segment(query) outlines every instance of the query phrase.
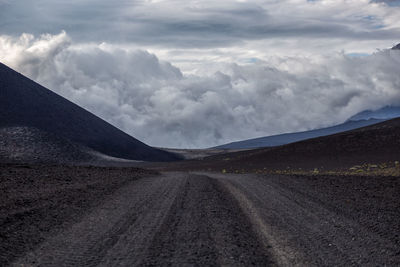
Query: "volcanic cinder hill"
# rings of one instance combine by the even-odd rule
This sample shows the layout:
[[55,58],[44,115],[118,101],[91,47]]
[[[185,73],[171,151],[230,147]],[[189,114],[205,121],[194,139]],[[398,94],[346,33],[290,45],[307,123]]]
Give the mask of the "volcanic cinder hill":
[[325,128],[318,129],[300,132],[288,133],[251,139],[234,142],[215,147],[219,149],[245,149],[254,148],[271,147],[283,145],[300,141],[334,134],[372,125],[387,120],[400,117],[400,106],[386,106],[377,110],[366,110],[356,114],[351,117],[345,122],[341,124]]
[[339,125],[337,125],[330,127],[319,129],[307,131],[291,133],[269,136],[257,138],[234,142],[219,146],[214,147],[220,149],[246,149],[268,147],[273,147],[287,144],[309,139],[338,133],[363,127],[375,124],[384,121],[384,119],[379,119],[371,118],[366,120],[364,119],[355,121],[351,120]]
[[273,169],[298,168],[302,168],[309,169],[313,168],[338,169],[348,168],[355,165],[369,163],[373,164],[380,163],[386,163],[400,160],[400,117],[369,126],[328,136],[320,137],[273,148],[255,150],[250,152],[244,153],[232,162],[244,164],[249,167],[253,165],[258,167],[262,166]]
[[[31,142],[35,142],[35,136],[39,136],[42,144],[47,142],[42,137],[51,136],[51,144],[63,144],[62,147],[68,147],[67,152],[72,148],[84,147],[88,150],[99,152],[108,156],[125,159],[147,161],[175,161],[179,158],[174,154],[151,147],[143,143],[120,130],[84,109],[49,90],[4,65],[0,63],[0,127],[4,138],[17,129],[18,134],[24,133],[29,136]],[[16,140],[14,135],[14,140],[9,140],[8,145],[13,142],[21,143],[21,140]],[[7,141],[2,139],[3,143]],[[22,139],[26,140],[26,136]]]
[[327,136],[314,138],[280,146],[248,150],[231,153],[212,156],[205,158],[200,161],[187,161],[179,164],[179,166],[172,164],[173,167],[180,169],[219,170],[224,169],[229,172],[234,172],[242,170],[250,171],[265,170],[280,170],[295,169],[312,170],[316,168],[328,170],[340,170],[347,169],[355,165],[370,164],[393,163],[400,160],[400,118],[396,118],[372,125]]

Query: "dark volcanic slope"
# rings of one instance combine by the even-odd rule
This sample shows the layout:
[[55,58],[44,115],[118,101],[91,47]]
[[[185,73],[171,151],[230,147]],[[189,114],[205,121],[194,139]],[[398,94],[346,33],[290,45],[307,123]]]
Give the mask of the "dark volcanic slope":
[[375,124],[384,121],[383,119],[374,119],[373,118],[366,120],[348,121],[342,124],[330,127],[307,131],[291,133],[269,136],[246,140],[234,142],[216,147],[216,148],[227,149],[242,149],[253,148],[270,147],[283,145],[304,140],[312,138],[334,134],[345,131],[347,131],[366,126]]
[[35,128],[27,127],[4,127],[0,129],[0,162],[35,162],[58,163],[70,164],[79,163],[87,163],[96,161],[93,153],[91,154],[88,148],[71,142],[65,139],[46,132],[41,131]]
[[347,169],[353,166],[366,163],[371,164],[388,163],[396,161],[400,161],[400,118],[396,118],[384,122],[350,131],[340,133],[333,135],[315,138],[277,147],[257,149],[212,156],[200,161],[188,161],[177,164],[170,164],[159,167],[174,170],[217,170],[226,169],[226,171],[235,172],[243,170],[254,171],[261,170],[308,169],[320,168],[327,169]]
[[168,161],[177,159],[176,155],[150,147],[125,133],[89,112],[47,89],[0,63],[0,127],[21,126],[34,127],[70,140],[88,147],[105,154],[115,157],[138,160],[155,161]]
[[400,160],[400,118],[396,118],[391,120],[354,130],[337,134],[308,140],[270,149],[262,149],[249,152],[243,152],[238,159],[233,160],[234,164],[242,163],[249,165],[279,168],[293,167],[298,168],[317,168],[321,167],[330,168],[347,168],[357,164],[368,163],[379,163]]

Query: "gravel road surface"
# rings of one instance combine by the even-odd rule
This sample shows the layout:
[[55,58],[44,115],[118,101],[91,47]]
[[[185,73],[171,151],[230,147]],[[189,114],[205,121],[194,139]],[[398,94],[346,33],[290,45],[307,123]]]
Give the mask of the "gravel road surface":
[[[374,194],[378,199],[372,202],[369,196],[364,194],[369,188],[368,180],[377,178],[347,178],[238,175],[203,173],[170,172],[159,175],[151,175],[129,181],[99,202],[97,206],[91,208],[73,224],[67,224],[9,263],[16,266],[161,266],[362,266],[395,266],[400,264],[400,254],[398,230],[399,216],[398,191],[399,179],[381,178],[382,189],[374,187]],[[346,187],[346,179],[353,179],[351,185]]]
[[255,227],[256,231],[265,244],[271,247],[274,261],[279,265],[290,266],[400,266],[400,211],[400,179],[391,177],[347,177],[301,176],[297,177],[289,176],[254,176],[236,175],[226,176],[218,175],[219,181],[227,188],[238,201],[242,209]]

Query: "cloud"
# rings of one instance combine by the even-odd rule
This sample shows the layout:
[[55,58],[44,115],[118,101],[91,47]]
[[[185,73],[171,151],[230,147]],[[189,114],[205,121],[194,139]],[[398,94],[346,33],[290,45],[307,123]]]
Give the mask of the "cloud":
[[[58,1],[42,0],[32,1],[16,0],[7,2],[0,10],[1,33],[12,35],[28,32],[39,35],[44,32],[56,34],[63,29],[69,32],[72,38],[81,42],[133,43],[143,46],[178,48],[210,48],[240,46],[248,42],[263,40],[296,39],[306,38],[310,40],[339,39],[351,42],[400,39],[399,8],[367,0],[324,0],[312,1],[302,0],[260,1],[232,1],[228,0],[210,1],[171,0],[167,1],[130,1],[122,0],[116,1],[92,0],[70,1],[62,0]],[[396,1],[383,1],[392,4]],[[331,45],[330,49],[338,50]]]
[[35,36],[23,33],[19,38],[4,35],[0,36],[0,61],[12,67],[51,89],[84,107],[141,140],[154,146],[173,147],[208,147],[236,140],[326,126],[342,122],[354,114],[365,109],[378,108],[391,104],[400,104],[400,79],[398,73],[400,52],[391,50],[382,50],[368,56],[352,57],[342,53],[326,56],[273,56],[244,63],[206,62],[201,71],[194,74],[184,73],[179,68],[149,52],[106,43],[96,43],[83,44],[74,42],[64,31],[59,34]]

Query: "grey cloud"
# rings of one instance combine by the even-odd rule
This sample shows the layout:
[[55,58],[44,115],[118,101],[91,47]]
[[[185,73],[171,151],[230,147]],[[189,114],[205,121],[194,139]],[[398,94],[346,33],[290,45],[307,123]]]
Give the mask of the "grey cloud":
[[[98,42],[105,41],[113,43],[135,43],[141,45],[177,47],[220,47],[238,45],[243,41],[285,37],[294,38],[340,38],[356,40],[368,40],[400,38],[400,30],[396,28],[385,29],[380,27],[381,19],[373,16],[368,20],[363,20],[356,9],[347,17],[335,18],[337,11],[334,9],[326,14],[307,9],[301,12],[308,12],[299,17],[295,6],[286,1],[281,1],[282,8],[287,12],[276,13],[277,6],[274,1],[267,2],[241,3],[229,1],[207,2],[198,7],[199,2],[187,1],[156,2],[142,1],[96,1],[92,0],[78,1],[55,1],[43,0],[31,1],[15,0],[4,5],[0,10],[0,17],[1,33],[12,35],[28,32],[38,34],[45,32],[54,34],[64,29],[70,34],[73,39],[82,42]],[[372,21],[378,20],[378,25],[371,25]]]
[[69,39],[65,32],[55,36],[47,35],[37,38],[25,34],[20,39],[4,36],[0,36],[0,60],[84,107],[136,137],[152,145],[174,147],[207,147],[231,141],[285,132],[303,130],[340,123],[352,115],[365,109],[377,108],[390,104],[400,104],[400,79],[398,73],[400,51],[384,50],[367,57],[349,57],[343,54],[327,57],[285,57],[270,61],[259,60],[255,63],[243,65],[235,64],[217,64],[212,68],[220,70],[202,75],[184,74],[176,67],[143,50],[128,50],[109,45],[77,45]]

